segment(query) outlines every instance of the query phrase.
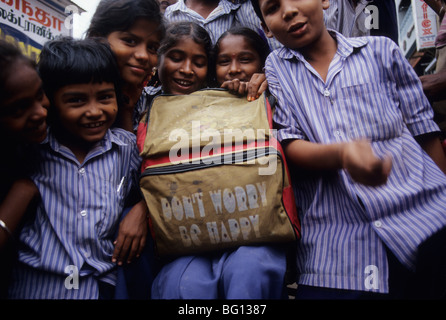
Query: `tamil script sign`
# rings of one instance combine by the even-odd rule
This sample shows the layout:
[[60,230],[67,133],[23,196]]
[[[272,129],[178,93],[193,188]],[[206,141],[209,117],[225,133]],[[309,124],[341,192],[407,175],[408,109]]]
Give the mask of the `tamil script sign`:
[[[54,39],[58,37],[71,35],[71,25],[67,24],[67,19],[70,19],[69,15],[71,12],[61,5],[51,1],[23,0],[0,0],[0,39],[6,39],[7,41],[16,43],[26,55],[34,59],[38,56],[43,45],[46,41]],[[68,5],[71,2],[66,1]]]

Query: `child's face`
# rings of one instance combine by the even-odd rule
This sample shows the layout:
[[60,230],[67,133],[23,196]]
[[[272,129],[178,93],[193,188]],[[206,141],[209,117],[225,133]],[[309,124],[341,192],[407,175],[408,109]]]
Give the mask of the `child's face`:
[[188,94],[203,88],[206,80],[208,68],[208,59],[207,54],[203,45],[197,43],[192,39],[188,37],[183,37],[163,55],[160,57],[159,66],[159,75],[163,88],[164,92],[172,94]]
[[117,58],[118,64],[122,78],[127,84],[136,85],[141,85],[148,77],[152,70],[157,64],[157,50],[159,46],[161,38],[157,29],[159,24],[139,18],[128,31],[117,31],[110,33],[107,37],[110,46]]
[[329,7],[329,0],[259,0],[259,4],[263,17],[265,21],[262,25],[268,37],[274,37],[286,47],[293,49],[298,49],[306,47],[314,43],[320,36],[325,27],[323,19],[323,11]]
[[220,41],[216,64],[216,75],[217,81],[220,85],[227,80],[231,80],[238,79],[242,81],[248,82],[254,73],[258,73],[262,72],[261,67],[261,60],[259,55],[256,51],[242,35],[228,35]]
[[57,120],[58,126],[64,131],[64,142],[69,147],[70,143],[79,144],[79,142],[88,144],[100,141],[114,122],[117,114],[118,108],[114,83],[103,82],[101,83],[73,84],[65,86],[56,91],[54,95],[54,106],[57,111]]
[[1,97],[0,110],[0,125],[2,133],[15,140],[21,143],[40,143],[46,138],[46,123],[47,111],[49,103],[42,89],[42,82],[35,69],[31,67],[28,63],[18,59],[9,69],[9,76],[5,84],[5,91],[8,92],[7,97]]

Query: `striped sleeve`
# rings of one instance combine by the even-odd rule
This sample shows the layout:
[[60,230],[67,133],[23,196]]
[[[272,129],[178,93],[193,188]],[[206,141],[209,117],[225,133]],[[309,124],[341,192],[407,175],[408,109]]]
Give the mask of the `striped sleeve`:
[[427,133],[439,131],[439,127],[433,120],[433,110],[428,100],[423,91],[422,85],[420,80],[412,66],[408,62],[400,48],[392,41],[384,37],[382,41],[373,43],[375,46],[380,45],[381,49],[376,51],[383,53],[384,64],[393,83],[395,83],[395,92],[398,94],[397,98],[400,103],[400,107],[404,121],[413,135],[416,136]]

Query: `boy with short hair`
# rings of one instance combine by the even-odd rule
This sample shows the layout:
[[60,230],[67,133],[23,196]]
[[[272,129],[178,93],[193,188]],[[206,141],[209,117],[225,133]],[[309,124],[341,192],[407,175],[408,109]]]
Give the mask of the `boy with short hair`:
[[[147,232],[147,206],[141,198],[129,203],[132,187],[136,186],[141,161],[137,147],[135,135],[120,128],[113,128],[120,100],[120,78],[114,55],[107,45],[91,39],[75,40],[67,38],[48,42],[42,50],[39,63],[39,72],[43,82],[43,86],[51,105],[48,117],[49,129],[47,139],[41,143],[36,171],[30,176],[41,194],[41,201],[33,218],[25,223],[19,237],[20,245],[17,265],[14,269],[9,295],[12,299],[110,299],[114,297],[114,287],[116,283],[116,265],[113,258],[122,259],[123,255],[129,259],[142,250]],[[123,209],[137,201],[124,220],[120,225]],[[119,237],[114,240],[119,227]]]
[[[274,119],[278,127],[278,136],[284,147],[286,155],[296,171],[302,169],[313,174],[296,174],[294,182],[297,205],[301,208],[302,238],[298,246],[297,259],[299,277],[297,298],[357,298],[406,297],[411,288],[419,289],[415,270],[420,245],[436,233],[444,245],[446,220],[446,161],[438,136],[439,129],[432,119],[433,112],[423,92],[419,79],[400,50],[392,40],[382,37],[347,38],[336,32],[327,30],[324,24],[323,11],[330,5],[328,0],[251,0],[267,35],[275,37],[285,47],[270,53],[265,68],[270,91],[278,99]],[[445,244],[437,256],[445,261]],[[436,282],[444,288],[445,284],[440,275]],[[419,298],[426,290],[418,290]]]

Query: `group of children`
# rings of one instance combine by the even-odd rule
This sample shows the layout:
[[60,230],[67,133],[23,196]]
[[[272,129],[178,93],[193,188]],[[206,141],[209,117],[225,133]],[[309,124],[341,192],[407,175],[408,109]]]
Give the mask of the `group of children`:
[[[437,135],[438,127],[432,120],[432,109],[423,93],[419,79],[394,43],[382,37],[348,38],[325,27],[323,13],[329,6],[329,0],[251,0],[265,36],[280,43],[281,47],[273,52],[259,33],[244,27],[230,29],[214,41],[207,31],[194,22],[172,22],[165,26],[156,0],[101,0],[84,40],[62,39],[48,42],[42,50],[36,70],[30,62],[1,42],[2,73],[1,88],[8,89],[1,96],[0,125],[6,136],[23,137],[22,141],[11,141],[11,157],[23,159],[27,172],[14,160],[9,164],[10,181],[2,186],[0,245],[5,248],[14,244],[16,253],[7,297],[15,299],[113,299],[118,281],[115,264],[135,263],[149,242],[148,209],[138,190],[140,161],[135,134],[139,120],[155,96],[161,93],[184,95],[208,87],[221,87],[251,101],[267,90],[277,99],[274,118],[280,140],[292,169],[296,203],[301,211],[302,238],[297,244],[298,298],[400,298],[444,295],[446,269],[432,270],[445,262],[446,190],[446,160]],[[155,299],[277,299],[284,298],[285,280],[288,265],[286,248],[273,244],[262,246],[244,246],[217,254],[179,257],[153,271],[153,288],[147,288],[148,296]],[[428,240],[431,247],[443,248],[442,252],[429,253]],[[30,216],[25,215],[29,202],[34,205]]]

